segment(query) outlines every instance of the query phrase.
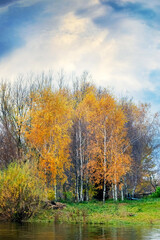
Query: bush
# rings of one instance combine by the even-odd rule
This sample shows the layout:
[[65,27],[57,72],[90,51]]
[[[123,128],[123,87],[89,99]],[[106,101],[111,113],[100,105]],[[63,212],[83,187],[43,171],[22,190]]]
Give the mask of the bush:
[[50,201],[55,200],[55,191],[53,189],[49,189],[47,192],[47,199]]
[[68,202],[73,202],[74,201],[74,197],[73,192],[69,191],[66,191],[63,193],[65,201]]
[[42,181],[36,175],[34,170],[29,163],[21,164],[16,163],[12,163],[7,168],[0,172],[0,215],[3,220],[19,221],[25,220],[31,217],[38,209],[43,198],[45,193],[44,189],[44,185]]
[[155,193],[152,193],[151,197],[158,198],[160,197],[160,187],[157,187]]

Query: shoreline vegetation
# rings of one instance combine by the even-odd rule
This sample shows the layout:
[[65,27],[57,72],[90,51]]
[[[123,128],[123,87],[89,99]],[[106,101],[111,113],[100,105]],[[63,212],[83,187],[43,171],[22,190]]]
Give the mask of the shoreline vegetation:
[[[108,89],[98,87],[89,81],[89,75],[85,72],[81,77],[73,79],[73,86],[65,86],[65,76],[60,75],[56,87],[54,76],[42,74],[43,75],[24,79],[23,76],[13,83],[1,81],[0,86],[0,218],[4,221],[20,222],[27,221],[48,221],[78,223],[106,223],[110,224],[129,223],[160,224],[158,213],[160,206],[159,200],[155,200],[123,201],[128,197],[132,196],[134,200],[137,196],[144,196],[148,194],[156,198],[160,197],[160,183],[158,161],[160,145],[159,139],[160,131],[160,117],[158,113],[152,113],[150,105],[143,103],[135,103],[127,97],[119,98]],[[48,207],[45,210],[44,203],[54,201],[66,202],[66,208],[59,210],[52,209]]]
[[133,200],[134,201],[127,200],[115,202],[111,200],[106,201],[106,203],[101,202],[97,201],[78,203],[65,203],[66,207],[63,209],[59,209],[55,210],[51,209],[42,209],[34,216],[30,218],[27,222],[40,222],[44,223],[51,222],[78,224],[78,223],[87,224],[98,224],[117,225],[115,226],[124,225],[160,225],[160,199],[146,198],[148,199],[141,199],[137,201]]
[[36,169],[28,162],[22,164],[12,163],[7,168],[0,172],[0,220],[15,222],[52,222],[67,223],[98,224],[121,225],[129,224],[146,225],[160,225],[160,187],[157,187],[155,193],[145,198],[134,200],[119,200],[115,201],[110,199],[105,201],[105,202],[92,199],[89,201],[85,201],[76,203],[73,199],[66,201],[62,200],[59,202],[52,200],[54,195],[51,190],[46,188],[45,182],[36,174]]

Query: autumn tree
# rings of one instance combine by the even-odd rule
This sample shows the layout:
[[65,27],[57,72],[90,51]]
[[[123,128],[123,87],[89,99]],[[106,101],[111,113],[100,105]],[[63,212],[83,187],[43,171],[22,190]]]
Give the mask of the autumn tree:
[[131,165],[132,161],[131,155],[131,146],[128,146],[129,142],[129,140],[127,137],[127,129],[125,128],[126,118],[122,110],[118,105],[113,113],[112,111],[112,135],[110,140],[110,144],[108,146],[108,163],[109,161],[108,170],[108,178],[109,180],[112,184],[112,191],[113,199],[117,200],[118,198],[118,193],[117,188],[118,184],[121,190],[121,197],[123,201],[124,199],[124,193],[123,188],[124,182],[124,178],[126,175],[130,170]]
[[[79,77],[74,78],[73,88],[69,89],[67,82],[69,79],[62,70],[61,72],[54,76],[51,72],[37,75],[31,74],[29,77],[19,76],[16,82],[12,83],[2,81],[0,85],[0,166],[6,166],[12,161],[16,161],[25,162],[28,158],[34,166],[34,161],[38,161],[38,170],[48,186],[54,187],[56,196],[57,189],[73,191],[72,196],[75,196],[76,201],[80,201],[89,200],[89,193],[97,187],[99,195],[103,190],[103,202],[108,194],[108,189],[112,190],[112,196],[116,201],[121,190],[122,199],[130,193],[134,196],[135,192],[148,191],[153,191],[156,187],[158,183],[157,173],[155,165],[159,166],[155,161],[159,148],[159,115],[151,113],[149,104],[136,104],[131,101],[118,99],[106,89],[95,87],[90,81],[91,79],[88,73],[84,73]],[[68,179],[68,185],[63,183]]]
[[123,110],[127,118],[126,129],[127,127],[127,136],[129,140],[129,144],[132,148],[131,154],[132,156],[132,160],[131,169],[130,173],[126,175],[125,182],[125,186],[126,196],[129,192],[133,197],[136,190],[146,189],[145,188],[154,182],[151,180],[154,179],[155,167],[155,158],[156,158],[155,154],[159,147],[159,142],[158,138],[159,132],[159,118],[158,114],[152,114],[150,111],[150,106],[146,104],[141,104],[137,105],[130,100],[123,99],[121,105],[122,103]]
[[68,97],[63,89],[57,92],[53,92],[50,88],[46,88],[42,90],[31,95],[32,101],[32,107],[28,113],[26,123],[26,128],[25,133],[26,139],[32,149],[36,150],[36,151],[39,156],[39,169],[42,175],[46,180],[49,185],[54,185],[55,191],[55,199],[56,197],[56,187],[58,182],[63,184],[66,180],[65,169],[68,169],[70,167],[69,154],[69,150],[70,138],[69,129],[72,123],[71,118],[72,110],[72,106],[70,102],[69,104]]
[[88,162],[88,154],[87,150],[88,140],[88,132],[87,127],[86,116],[87,106],[83,104],[83,101],[86,95],[90,88],[94,88],[93,87],[87,80],[87,73],[84,73],[81,77],[80,81],[76,80],[73,85],[74,85],[73,98],[74,105],[74,109],[72,135],[71,154],[73,166],[75,174],[75,191],[76,201],[84,201],[84,199],[89,200],[89,183],[87,166]]
[[130,163],[130,159],[129,155],[125,152],[125,145],[127,144],[127,140],[125,143],[126,131],[124,124],[126,120],[122,110],[118,106],[115,100],[109,93],[105,92],[98,96],[95,91],[91,90],[86,96],[82,104],[88,108],[86,116],[87,120],[87,126],[89,134],[89,143],[88,147],[89,157],[89,165],[90,173],[95,183],[102,187],[103,183],[103,201],[105,201],[106,195],[106,185],[107,181],[113,183],[115,187],[115,197],[117,201],[117,185],[122,177],[124,176],[129,169]]
[[[25,116],[27,111],[27,101],[28,93],[26,85],[23,83],[22,85],[23,78],[18,78],[17,81],[12,84],[8,82],[1,82],[0,89],[0,116],[1,130],[2,128],[1,135],[2,146],[5,143],[4,149],[8,146],[8,151],[6,151],[8,161],[15,159],[19,159],[23,157],[22,156],[25,150],[25,143],[22,129],[24,121]],[[5,152],[3,152],[3,156],[5,157]]]

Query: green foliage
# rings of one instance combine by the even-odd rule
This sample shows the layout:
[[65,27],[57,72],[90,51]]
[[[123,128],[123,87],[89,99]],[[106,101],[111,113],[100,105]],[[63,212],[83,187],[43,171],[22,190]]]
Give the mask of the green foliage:
[[69,202],[73,202],[74,200],[74,195],[72,191],[65,191],[64,193],[64,197],[65,201]]
[[89,199],[92,199],[92,201],[95,195],[96,197],[97,191],[97,190],[94,186],[90,185],[89,190]]
[[5,169],[0,172],[0,215],[3,220],[20,221],[30,218],[39,208],[41,200],[43,199],[45,193],[44,188],[44,184],[35,173],[35,169],[28,163],[23,164],[13,163]]
[[139,201],[127,201],[124,203],[118,202],[116,203],[112,201],[108,201],[104,204],[101,202],[95,202],[73,203],[67,203],[65,208],[62,210],[51,210],[53,209],[48,210],[42,209],[37,215],[30,219],[30,221],[35,222],[45,222],[49,221],[65,223],[78,223],[99,224],[97,223],[116,225],[126,224],[145,225],[156,225],[160,224],[160,199],[155,199],[146,199]]
[[160,196],[160,187],[157,187],[155,193],[152,193],[151,197],[155,198],[159,198]]

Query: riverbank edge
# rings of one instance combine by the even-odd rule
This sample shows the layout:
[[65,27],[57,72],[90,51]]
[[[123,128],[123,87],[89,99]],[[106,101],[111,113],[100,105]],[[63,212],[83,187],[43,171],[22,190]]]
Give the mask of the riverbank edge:
[[86,224],[98,224],[117,225],[115,226],[122,225],[160,225],[160,199],[144,199],[137,201],[130,201],[118,202],[108,201],[104,204],[101,202],[95,202],[73,203],[65,203],[66,207],[60,210],[46,209],[40,209],[40,211],[29,219],[27,222],[43,222],[45,223],[50,222],[67,223],[71,223],[75,224],[79,223]]

